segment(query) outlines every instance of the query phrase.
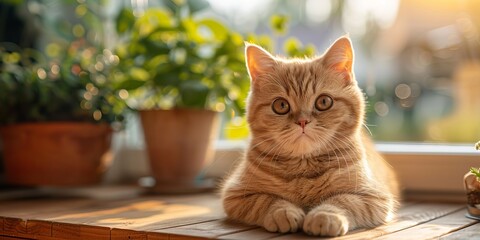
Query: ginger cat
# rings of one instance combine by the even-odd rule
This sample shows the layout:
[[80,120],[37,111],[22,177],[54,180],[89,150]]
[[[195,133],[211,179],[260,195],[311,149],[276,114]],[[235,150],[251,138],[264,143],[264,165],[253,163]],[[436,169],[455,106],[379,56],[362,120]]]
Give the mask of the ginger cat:
[[375,150],[373,145],[362,129],[364,121],[365,105],[364,97],[356,82],[353,72],[354,55],[351,42],[347,37],[341,37],[331,46],[322,57],[310,59],[286,59],[273,56],[257,45],[246,43],[246,63],[251,79],[251,88],[248,99],[247,110],[247,117],[251,133],[251,139],[245,157],[225,182],[222,191],[223,207],[229,218],[249,224],[261,226],[272,232],[295,232],[301,229],[309,235],[335,236],[344,235],[351,229],[365,227],[373,227],[387,222],[393,218],[397,205],[398,187],[394,173]]

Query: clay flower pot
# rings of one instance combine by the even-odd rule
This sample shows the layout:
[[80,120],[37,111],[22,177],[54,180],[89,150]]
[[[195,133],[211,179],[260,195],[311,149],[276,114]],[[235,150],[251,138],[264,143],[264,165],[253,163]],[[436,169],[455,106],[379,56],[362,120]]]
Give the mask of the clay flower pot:
[[467,195],[467,201],[468,215],[466,216],[476,219],[480,220],[480,179],[475,175],[473,173],[469,172],[464,177],[464,184]]
[[195,182],[203,167],[211,161],[214,155],[213,142],[217,136],[218,126],[218,114],[214,111],[190,109],[174,109],[172,110],[144,110],[140,111],[141,122],[143,127],[147,151],[152,174],[155,179],[157,189],[185,188],[191,187]]
[[63,122],[61,123],[39,123],[17,124],[0,128],[0,133],[2,138],[5,167],[6,181],[11,184],[37,186],[73,186],[98,184],[112,157],[110,147],[112,131],[108,124],[75,123]]

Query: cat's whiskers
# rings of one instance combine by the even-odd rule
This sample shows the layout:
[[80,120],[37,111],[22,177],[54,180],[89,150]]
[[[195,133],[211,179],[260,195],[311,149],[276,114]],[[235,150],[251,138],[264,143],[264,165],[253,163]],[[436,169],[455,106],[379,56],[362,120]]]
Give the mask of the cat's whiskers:
[[[327,149],[327,144],[326,140],[324,140],[319,134],[315,135],[314,133],[314,136],[316,136],[315,141],[320,143],[321,144],[322,144],[324,149]],[[328,156],[328,165],[329,165],[327,169],[331,167],[330,166],[332,161],[330,160],[331,158],[329,151],[326,151]],[[318,169],[316,170],[314,169],[317,174],[320,174],[320,171],[322,170]],[[305,169],[305,171],[307,170],[309,169]]]
[[[261,159],[257,166],[257,167],[260,166],[260,163],[268,154],[267,152],[264,156],[263,153],[264,153],[268,150],[269,151],[271,151],[271,149],[267,149],[258,154],[258,157],[253,160],[253,164],[255,164],[255,163],[258,159],[259,158],[263,156],[262,160]],[[274,139],[272,136],[271,138],[267,138],[261,141],[254,145],[249,147],[251,149],[253,149],[257,147],[266,142]],[[243,193],[245,196],[247,188],[250,182],[251,177],[250,179],[247,179],[244,188],[244,193]],[[256,171],[256,167],[252,175],[253,176]]]
[[[333,135],[333,139],[337,140],[341,142],[347,146],[347,148],[342,151],[344,151],[348,154],[351,161],[356,159],[352,158],[351,151],[355,151],[354,152],[358,149],[354,147],[355,145],[355,144],[351,138],[345,137],[345,140],[338,138],[340,137],[334,136]],[[358,190],[358,170],[356,169],[354,170],[355,174],[355,190]],[[344,155],[344,158],[348,168],[350,168],[350,165],[349,167]],[[350,175],[350,171],[348,171],[349,173],[349,177]],[[340,151],[343,149],[339,149]],[[362,159],[357,159],[360,160]],[[350,178],[349,179],[350,181]]]
[[[281,148],[285,142],[285,141],[278,143],[269,149],[268,148],[268,152],[265,154],[264,154],[267,150],[262,151],[257,158],[254,159],[253,163],[254,165],[256,161],[257,163],[258,158],[262,157],[258,163],[256,168],[254,168],[252,173],[249,179],[247,179],[244,188],[244,196],[246,193],[247,188],[251,181],[251,180],[255,175],[256,171],[260,166],[261,165],[263,160],[268,157],[268,156],[272,150],[277,149]],[[273,137],[272,139],[274,139]],[[274,150],[276,151],[278,150]]]
[[270,141],[275,139],[272,137],[268,138],[266,138],[260,141],[254,145],[248,147],[251,149],[254,149],[260,145],[266,142],[266,141]]
[[282,145],[281,143],[279,149],[278,147],[276,153],[273,155],[272,160],[273,165],[277,164],[278,160],[279,159],[275,159],[277,155],[278,155],[282,147],[283,147],[289,142],[286,140],[285,139],[282,143]]
[[362,124],[368,132],[370,136],[374,136],[373,135],[371,131],[366,123],[362,123]]

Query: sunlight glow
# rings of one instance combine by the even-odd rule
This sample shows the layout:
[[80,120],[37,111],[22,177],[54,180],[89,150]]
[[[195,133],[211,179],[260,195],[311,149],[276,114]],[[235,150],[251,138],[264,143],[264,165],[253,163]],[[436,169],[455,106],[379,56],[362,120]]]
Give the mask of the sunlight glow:
[[393,23],[396,18],[398,10],[399,4],[399,0],[375,0],[367,1],[347,0],[345,3],[345,7],[343,11],[342,17],[342,21],[344,30],[354,36],[361,36],[365,34],[369,23],[367,22],[372,20],[382,29],[390,27]]
[[[76,219],[81,219],[85,222],[93,224],[105,224],[119,226],[131,225],[140,226],[145,226],[154,222],[157,223],[168,219],[191,218],[193,217],[207,214],[211,212],[209,208],[200,206],[180,204],[168,204],[162,201],[144,201],[109,209],[96,211],[68,214],[51,219],[57,221],[72,221]],[[126,216],[124,217],[117,217],[119,216]]]
[[307,0],[305,4],[305,7],[306,15],[311,22],[316,23],[320,23],[326,20],[330,16],[332,9],[332,4],[331,0]]
[[260,19],[265,15],[269,15],[268,11],[269,7],[273,6],[272,0],[264,0],[260,1],[256,0],[230,1],[220,0],[208,0],[211,6],[216,12],[222,14],[225,18],[230,18],[236,27],[242,31],[254,31],[257,24],[259,19]]

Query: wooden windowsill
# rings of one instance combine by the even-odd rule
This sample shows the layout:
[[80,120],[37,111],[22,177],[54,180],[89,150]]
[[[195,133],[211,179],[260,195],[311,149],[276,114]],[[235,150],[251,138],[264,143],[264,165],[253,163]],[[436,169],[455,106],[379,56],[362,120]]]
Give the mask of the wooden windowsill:
[[[134,187],[99,187],[88,189],[64,190],[52,189],[37,189],[7,194],[0,193],[0,238],[55,239],[181,239],[204,238],[235,239],[313,239],[303,233],[287,234],[270,233],[260,228],[236,223],[226,220],[218,196],[214,193],[206,193],[175,195],[152,195],[142,194],[142,189]],[[384,239],[428,239],[442,237],[446,239],[466,239],[480,232],[480,224],[476,221],[465,217],[466,211],[464,204],[458,203],[408,202],[403,204],[395,221],[373,229],[361,229],[353,231],[340,239],[372,239],[378,237]]]

